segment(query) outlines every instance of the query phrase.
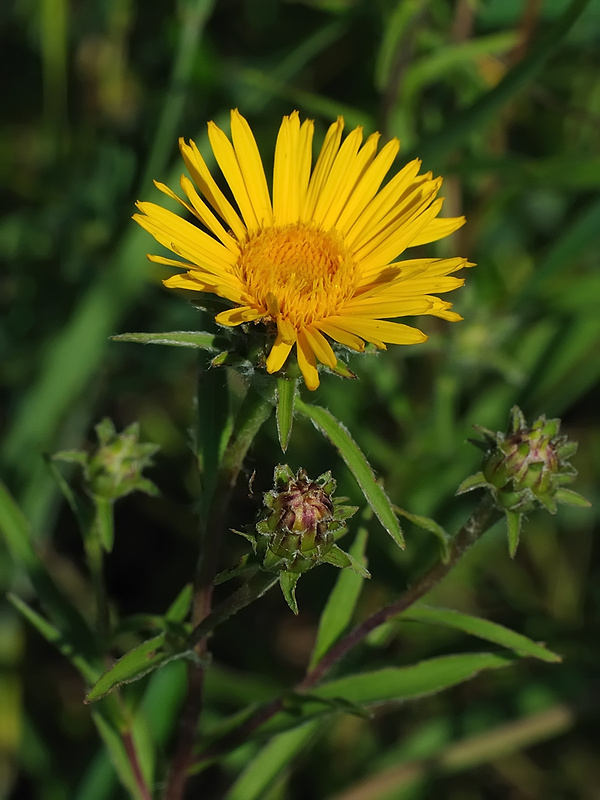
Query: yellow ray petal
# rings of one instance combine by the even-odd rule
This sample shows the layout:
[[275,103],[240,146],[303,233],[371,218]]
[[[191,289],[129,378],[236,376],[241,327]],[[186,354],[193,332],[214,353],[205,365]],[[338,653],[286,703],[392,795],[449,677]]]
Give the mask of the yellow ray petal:
[[447,301],[443,301],[435,297],[431,297],[433,304],[432,308],[427,314],[438,317],[448,321],[454,322],[462,320],[464,318],[459,314],[450,310],[453,304]]
[[400,323],[390,322],[386,320],[376,320],[354,316],[351,321],[341,317],[334,317],[330,319],[334,324],[346,326],[358,336],[379,346],[381,343],[400,344],[414,344],[426,341],[427,336],[417,329]]
[[185,208],[187,211],[198,219],[200,218],[195,210],[191,205],[187,203],[174,192],[170,188],[164,184],[158,181],[154,180],[153,182],[156,188],[164,194],[172,199]]
[[403,231],[421,214],[428,208],[436,196],[441,185],[441,179],[434,181],[427,181],[413,191],[409,191],[399,200],[398,204],[383,217],[372,227],[369,234],[362,237],[360,246],[354,246],[353,254],[356,259],[361,259],[372,253],[383,242],[389,242],[389,238]]
[[343,117],[338,117],[337,121],[330,126],[327,133],[309,182],[305,201],[300,213],[301,220],[308,221],[312,220],[315,207],[323,186],[328,176],[339,148],[344,124]]
[[228,326],[235,326],[258,319],[262,318],[266,313],[262,310],[246,306],[241,306],[221,312],[215,317],[215,321],[220,324]]
[[157,263],[164,265],[177,267],[177,268],[189,270],[189,269],[193,269],[197,266],[195,265],[178,260],[168,258],[161,256],[151,254],[147,254],[148,260],[152,262]]
[[273,224],[273,215],[270,196],[261,157],[254,137],[246,119],[236,109],[231,111],[231,130],[233,146],[246,189],[260,228]]
[[400,144],[398,139],[391,139],[383,148],[366,170],[352,194],[348,197],[344,207],[339,216],[336,223],[336,229],[345,235],[351,228],[377,193],[385,176],[389,170],[398,152]]
[[230,252],[220,243],[196,226],[188,222],[175,214],[152,203],[141,202],[137,204],[142,214],[135,214],[133,218],[161,244],[177,254],[181,254],[195,263],[218,274],[231,272],[234,261]]
[[445,237],[453,233],[465,224],[466,220],[464,216],[458,217],[435,219],[424,229],[420,233],[412,242],[410,246],[417,246],[433,242]]
[[184,274],[171,276],[170,278],[163,280],[163,284],[168,288],[175,288],[188,289],[194,291],[200,291],[215,294],[237,304],[244,304],[247,298],[244,292],[234,287],[228,286],[218,281],[215,277],[206,273],[196,272],[189,272]]
[[192,276],[188,273],[170,276],[168,279],[163,280],[163,284],[168,288],[182,289],[186,289],[194,291],[200,291],[211,292],[214,286]]
[[[325,229],[332,227],[333,223],[328,213],[338,194],[349,194],[353,187],[357,177],[352,178],[353,168],[362,139],[363,131],[362,127],[358,127],[350,132],[341,145],[336,155],[330,170],[319,193],[312,218]],[[349,190],[346,183],[347,178],[350,185]]]
[[[351,153],[346,162],[343,143],[326,185],[322,194],[326,211],[319,217],[319,203],[315,212],[315,217],[326,230],[335,227],[339,230],[338,219],[344,209],[350,197],[361,196],[357,186],[364,173],[375,157],[379,138],[379,134],[373,134],[367,140],[363,146],[357,153]],[[330,197],[327,197],[329,191]]]
[[389,298],[384,295],[374,300],[358,298],[344,305],[340,310],[341,314],[362,317],[370,317],[377,319],[393,318],[401,316],[427,314],[433,305],[431,301],[422,297],[395,297]]
[[395,207],[404,193],[414,182],[421,165],[421,161],[417,159],[410,162],[383,187],[367,205],[345,236],[345,240],[348,246],[355,249],[359,248],[366,238],[370,238],[379,221]]
[[254,208],[252,200],[248,192],[240,166],[233,146],[223,131],[213,122],[209,122],[208,127],[209,140],[218,164],[230,188],[241,213],[243,219],[248,230],[257,230],[260,226],[260,221]]
[[308,389],[312,391],[319,387],[319,378],[316,363],[315,355],[306,338],[303,331],[299,331],[297,343],[297,352],[298,364],[303,375],[305,383]]
[[309,326],[303,330],[308,344],[319,361],[329,367],[334,368],[337,363],[337,359],[328,341],[315,326]]
[[390,295],[401,295],[412,296],[416,294],[441,293],[452,291],[464,285],[465,279],[452,277],[432,277],[426,274],[425,275],[397,282],[390,290]]
[[267,372],[271,374],[281,369],[283,366],[292,348],[293,343],[286,342],[278,335],[272,347],[266,362]]
[[296,221],[299,215],[300,189],[299,172],[297,160],[299,153],[300,125],[298,112],[294,111],[289,117],[284,117],[277,137],[274,160],[273,181],[273,212],[276,225],[286,225]]
[[[315,326],[333,339],[341,344],[359,352],[363,352],[365,348],[364,341],[352,333],[343,326],[334,324],[328,319],[323,321],[319,321]],[[347,323],[351,326],[352,322],[350,319]]]
[[285,343],[293,344],[296,340],[297,336],[296,331],[289,321],[289,320],[279,315],[277,318],[278,334]]
[[381,264],[386,264],[403,252],[405,248],[409,246],[413,239],[440,211],[442,204],[442,198],[433,202],[429,208],[414,217],[412,221],[379,241],[378,245],[365,257],[361,259],[361,268],[362,274],[365,278],[371,274],[373,270],[379,270]]
[[246,235],[246,229],[237,212],[219,188],[211,174],[193,139],[187,144],[180,137],[179,146],[184,162],[194,181],[213,208],[225,221],[229,226],[238,240],[243,240]]
[[239,246],[233,237],[225,229],[216,217],[198,195],[192,183],[187,177],[182,175],[180,181],[180,185],[190,201],[194,215],[207,227],[236,258],[239,256]]
[[312,153],[312,146],[314,131],[314,122],[311,120],[305,120],[300,127],[300,134],[298,148],[298,156],[297,160],[298,168],[299,203],[298,216],[292,221],[297,221],[300,217],[301,210],[306,201],[309,183],[311,175]]

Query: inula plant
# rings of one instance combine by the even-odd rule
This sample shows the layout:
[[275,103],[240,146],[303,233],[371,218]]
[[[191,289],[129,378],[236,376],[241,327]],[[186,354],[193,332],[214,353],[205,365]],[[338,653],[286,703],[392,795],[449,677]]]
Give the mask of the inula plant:
[[[66,200],[55,186],[27,217],[0,222],[3,252],[21,252],[23,263],[0,283],[0,297],[16,330],[15,354],[2,356],[9,382],[40,374],[13,407],[2,459],[7,478],[0,486],[0,528],[6,548],[0,578],[9,600],[0,620],[0,687],[0,793],[51,800],[438,800],[593,797],[598,770],[582,727],[597,710],[595,690],[597,592],[584,588],[597,574],[590,531],[599,428],[592,420],[598,374],[598,159],[597,50],[580,20],[585,0],[556,4],[405,2],[214,3],[204,0],[178,2],[179,30],[158,6],[108,3],[104,31],[80,42],[68,25],[90,27],[85,4],[44,2],[22,40],[39,39],[44,91],[43,144],[19,132],[20,150],[0,165],[16,164],[11,191],[22,200],[59,174]],[[78,135],[67,136],[69,116],[87,113]],[[158,79],[170,57],[175,59],[169,87]],[[554,57],[565,61],[563,79],[553,83]],[[41,358],[27,339],[38,325]],[[37,184],[27,161],[44,160]],[[588,44],[576,69],[574,41]],[[561,135],[565,153],[547,155]],[[66,102],[71,84],[83,94]],[[155,139],[148,122],[158,112]]]

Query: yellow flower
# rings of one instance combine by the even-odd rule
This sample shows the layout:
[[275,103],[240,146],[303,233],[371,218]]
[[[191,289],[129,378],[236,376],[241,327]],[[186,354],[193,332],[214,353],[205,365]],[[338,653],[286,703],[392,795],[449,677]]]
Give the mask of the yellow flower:
[[270,374],[282,369],[294,345],[306,386],[313,391],[319,384],[317,361],[333,369],[337,362],[330,340],[359,352],[367,341],[385,350],[385,343],[416,344],[428,338],[419,330],[390,320],[409,315],[431,314],[453,322],[462,318],[450,310],[451,304],[431,295],[460,287],[464,281],[450,274],[469,264],[462,258],[395,260],[407,248],[432,242],[455,232],[464,222],[464,217],[437,219],[443,199],[435,199],[442,181],[429,173],[419,176],[420,160],[411,161],[380,188],[400,148],[395,138],[377,152],[379,134],[373,134],[362,144],[362,128],[356,128],[342,141],[344,122],[341,116],[329,129],[315,165],[311,170],[313,121],[300,122],[298,111],[283,119],[275,147],[272,200],[256,141],[246,120],[235,110],[231,112],[231,141],[212,121],[207,128],[213,152],[237,206],[237,210],[219,188],[193,141],[179,143],[183,159],[196,186],[184,175],[180,182],[188,202],[181,200],[166,186],[157,182],[157,188],[183,205],[196,219],[193,224],[156,204],[141,201],[134,219],[158,241],[185,261],[149,256],[152,261],[188,270],[163,281],[167,287],[215,294],[232,302],[233,307],[215,316],[218,324],[229,326],[262,321],[272,330],[274,340],[265,365]]

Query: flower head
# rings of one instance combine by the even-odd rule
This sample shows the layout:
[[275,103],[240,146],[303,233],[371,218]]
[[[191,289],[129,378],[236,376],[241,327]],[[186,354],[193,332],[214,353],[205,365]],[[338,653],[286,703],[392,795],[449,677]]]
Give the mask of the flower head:
[[179,141],[182,155],[194,183],[182,175],[181,187],[188,201],[181,200],[167,186],[157,183],[159,189],[179,202],[196,218],[193,224],[156,204],[141,201],[134,219],[183,261],[149,255],[153,261],[187,270],[164,281],[167,287],[215,294],[231,302],[232,307],[216,315],[217,323],[231,327],[250,322],[265,323],[272,342],[265,366],[270,374],[283,368],[294,346],[304,381],[311,391],[319,386],[318,362],[334,370],[338,345],[362,352],[367,341],[384,350],[387,344],[415,344],[427,339],[420,330],[391,320],[410,315],[431,314],[453,322],[462,318],[450,309],[451,304],[431,295],[458,288],[464,281],[451,275],[469,263],[462,258],[396,260],[407,248],[429,243],[448,235],[464,224],[464,217],[439,219],[442,199],[436,198],[442,182],[428,173],[419,176],[420,160],[412,160],[381,188],[400,147],[395,138],[377,153],[379,134],[373,134],[362,144],[362,128],[356,128],[342,140],[344,122],[341,117],[330,126],[315,164],[311,170],[313,121],[300,122],[298,111],[283,119],[275,149],[272,198],[256,143],[247,121],[235,110],[231,112],[231,140],[212,122],[208,125],[208,136],[217,162],[232,193],[237,209],[219,188],[194,142]]

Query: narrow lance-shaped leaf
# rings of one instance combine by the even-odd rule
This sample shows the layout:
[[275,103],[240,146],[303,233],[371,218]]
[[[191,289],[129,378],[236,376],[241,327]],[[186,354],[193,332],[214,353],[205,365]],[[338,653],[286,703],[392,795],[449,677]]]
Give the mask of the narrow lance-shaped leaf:
[[293,613],[297,615],[299,611],[295,593],[296,588],[300,575],[297,573],[282,571],[279,574],[279,580],[281,589],[285,599]]
[[438,538],[440,543],[441,559],[443,563],[447,563],[449,558],[449,549],[451,540],[451,536],[434,520],[430,518],[410,513],[394,505],[396,512],[407,519],[420,529],[428,531]]
[[366,499],[381,523],[397,545],[402,548],[406,547],[398,519],[388,498],[380,485],[376,481],[372,470],[366,458],[345,427],[326,410],[317,406],[306,404],[297,397],[296,404],[298,411],[311,420],[317,429],[326,436],[337,449],[358,483]]
[[118,659],[113,666],[99,678],[85,698],[86,703],[94,702],[102,698],[118,686],[136,681],[157,669],[177,659],[184,658],[196,658],[192,649],[185,646],[171,645],[165,632],[147,640]]
[[320,721],[312,721],[299,726],[292,730],[281,734],[272,739],[253,759],[239,777],[226,796],[225,800],[263,800],[269,788],[282,771],[289,767],[291,762],[323,728]]
[[[355,715],[361,706],[368,710],[373,705],[411,700],[439,692],[471,679],[484,670],[498,669],[513,665],[516,658],[505,654],[481,653],[465,653],[429,659],[406,667],[392,667],[350,675],[323,684],[311,690],[304,703],[297,702],[290,712],[284,709],[258,729],[261,736],[285,731],[313,718],[322,717],[343,709]],[[329,707],[322,704],[324,699],[336,700],[335,704]]]
[[28,522],[20,509],[4,485],[0,481],[0,531],[4,536],[11,556],[24,567],[42,605],[56,626],[79,654],[92,662],[96,655],[96,645],[93,633],[85,620],[78,610],[62,593],[53,580],[34,548]]
[[88,682],[93,682],[98,678],[99,670],[95,667],[83,656],[77,652],[77,648],[69,641],[63,633],[17,596],[10,593],[6,596],[9,601],[23,616],[47,641],[55,646],[73,665]]
[[[344,569],[340,573],[330,594],[320,619],[317,635],[309,666],[311,670],[338,639],[347,627],[352,617],[365,577],[349,569]],[[365,550],[368,533],[365,528],[360,528],[349,551],[350,555],[361,565],[366,566]]]
[[293,424],[294,402],[297,384],[297,379],[291,379],[279,378],[277,382],[277,394],[276,419],[279,442],[283,452],[287,450]]
[[396,668],[392,667],[370,672],[347,676],[322,685],[312,690],[313,694],[322,697],[340,697],[355,703],[371,704],[410,699],[435,693],[470,679],[483,670],[503,668],[514,663],[514,659],[508,656],[488,653],[469,653],[465,654],[443,656],[426,660],[410,666]]
[[114,341],[132,342],[144,344],[157,344],[202,349],[213,352],[217,352],[219,348],[219,335],[203,332],[174,331],[163,333],[147,333],[137,332],[120,334],[110,337]]
[[440,625],[464,631],[469,634],[505,647],[520,655],[535,657],[544,661],[556,663],[562,661],[560,656],[528,638],[501,625],[478,617],[451,610],[418,605],[411,608],[400,615],[399,619]]

